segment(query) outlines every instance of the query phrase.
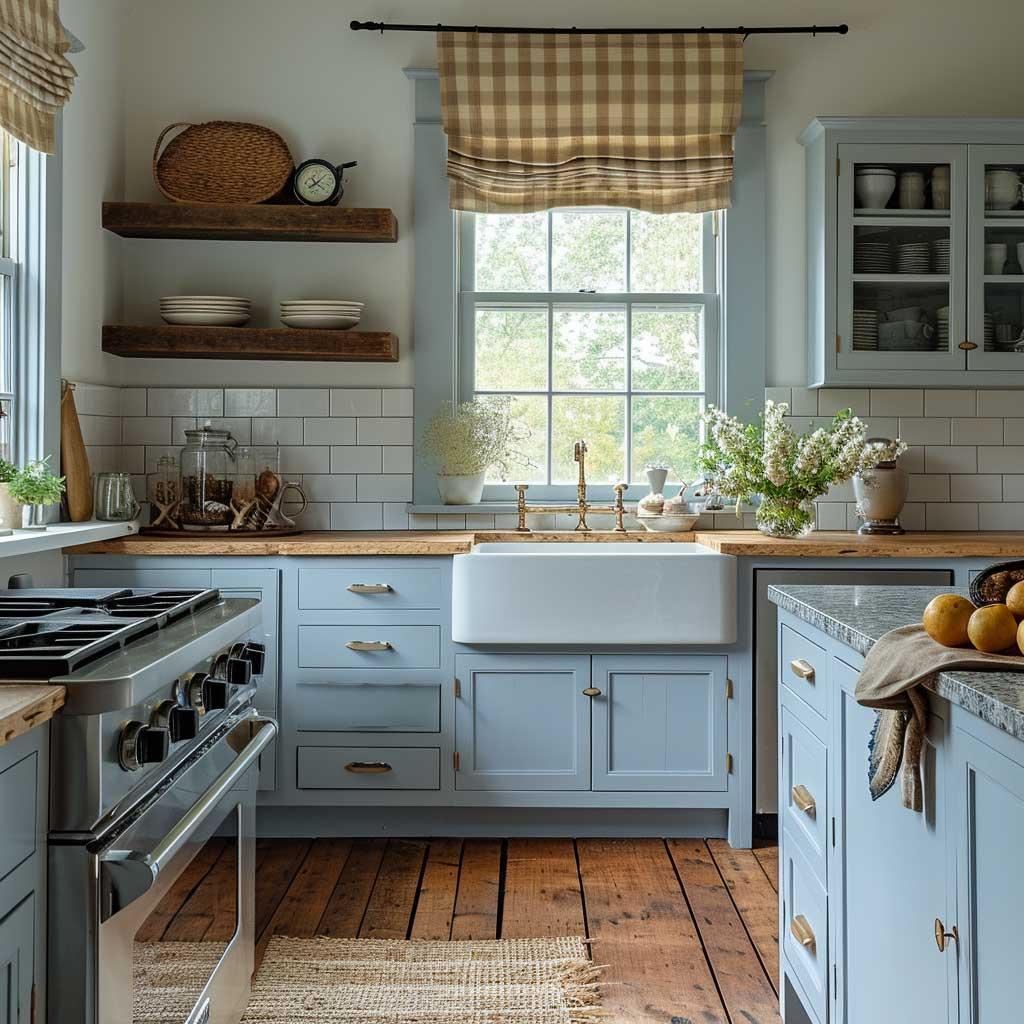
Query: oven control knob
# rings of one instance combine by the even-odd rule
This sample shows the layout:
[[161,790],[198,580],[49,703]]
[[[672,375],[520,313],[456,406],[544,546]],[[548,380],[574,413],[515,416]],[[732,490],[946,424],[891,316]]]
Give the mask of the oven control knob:
[[161,702],[154,710],[150,724],[157,727],[167,728],[172,743],[194,739],[198,732],[198,712],[195,708],[183,706],[173,700],[169,699]]
[[204,672],[196,672],[186,679],[181,687],[182,703],[193,709],[201,716],[210,711],[225,709],[228,703],[229,685],[226,681],[217,679]]
[[232,685],[244,687],[251,683],[252,669],[249,661],[234,654],[234,647],[231,653],[224,652],[217,656],[213,663],[210,674],[214,678]]
[[119,763],[124,770],[134,771],[146,765],[160,763],[168,757],[170,746],[170,734],[167,728],[149,725],[136,721],[131,721],[123,726],[119,743]]
[[253,642],[244,642],[233,645],[230,652],[231,656],[246,660],[250,664],[252,675],[260,675],[264,672],[265,664],[265,653],[266,649],[264,644]]

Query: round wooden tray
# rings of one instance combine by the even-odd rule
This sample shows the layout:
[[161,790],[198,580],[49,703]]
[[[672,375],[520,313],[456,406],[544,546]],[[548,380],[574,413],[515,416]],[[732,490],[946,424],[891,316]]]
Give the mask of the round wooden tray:
[[256,540],[296,535],[305,532],[299,527],[281,527],[258,530],[208,530],[186,529],[167,529],[160,527],[141,527],[138,532],[142,535],[153,537],[173,538],[180,540],[206,539],[215,540]]

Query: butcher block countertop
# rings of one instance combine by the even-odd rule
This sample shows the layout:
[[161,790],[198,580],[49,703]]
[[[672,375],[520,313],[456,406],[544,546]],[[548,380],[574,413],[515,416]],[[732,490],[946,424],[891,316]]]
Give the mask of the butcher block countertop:
[[66,687],[46,684],[19,684],[0,684],[0,746],[48,721],[58,712],[65,702]]
[[905,558],[1024,557],[1024,531],[1003,533],[919,532],[896,537],[859,535],[845,532],[814,532],[801,539],[774,539],[755,531],[701,531],[679,534],[662,534],[632,531],[625,536],[597,530],[586,534],[565,531],[518,534],[512,531],[444,531],[338,532],[310,532],[288,537],[265,539],[243,539],[220,536],[147,537],[140,535],[65,548],[67,554],[222,556],[434,555],[444,556],[469,552],[474,543],[505,541],[540,543],[547,541],[598,543],[694,541],[720,553],[751,557],[862,558],[895,557]]

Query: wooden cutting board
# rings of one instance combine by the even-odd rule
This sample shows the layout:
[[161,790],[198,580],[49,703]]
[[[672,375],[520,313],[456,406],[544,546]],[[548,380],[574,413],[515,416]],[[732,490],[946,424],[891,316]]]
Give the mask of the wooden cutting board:
[[66,496],[69,515],[72,522],[82,522],[93,518],[93,500],[90,468],[74,398],[74,387],[65,383],[61,400],[61,472],[65,477]]

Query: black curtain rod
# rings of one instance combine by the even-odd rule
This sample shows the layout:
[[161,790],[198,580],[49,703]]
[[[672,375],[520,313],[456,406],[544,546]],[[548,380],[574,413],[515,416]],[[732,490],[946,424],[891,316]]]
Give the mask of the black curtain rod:
[[600,35],[635,34],[724,34],[755,35],[806,34],[847,34],[850,27],[846,24],[817,26],[721,27],[663,28],[630,28],[526,27],[426,24],[403,24],[352,20],[349,27],[354,31],[450,32],[506,34],[575,35],[587,34]]

